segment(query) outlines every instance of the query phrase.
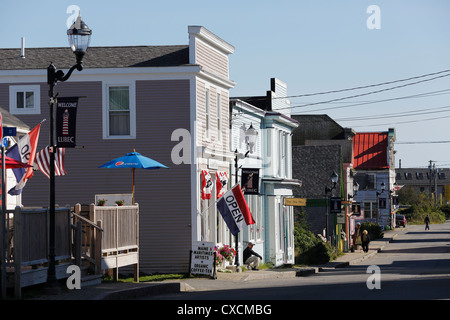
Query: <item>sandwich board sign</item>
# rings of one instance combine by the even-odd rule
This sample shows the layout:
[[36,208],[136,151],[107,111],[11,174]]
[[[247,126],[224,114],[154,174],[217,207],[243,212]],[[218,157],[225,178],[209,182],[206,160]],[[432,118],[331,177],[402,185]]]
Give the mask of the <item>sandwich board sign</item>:
[[212,242],[194,241],[192,246],[190,264],[190,274],[197,274],[212,275],[214,268],[214,250],[215,244]]

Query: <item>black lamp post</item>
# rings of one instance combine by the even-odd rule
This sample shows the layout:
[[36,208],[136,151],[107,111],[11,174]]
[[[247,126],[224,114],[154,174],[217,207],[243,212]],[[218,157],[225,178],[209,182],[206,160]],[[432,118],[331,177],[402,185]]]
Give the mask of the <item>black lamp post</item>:
[[378,223],[378,218],[380,215],[380,208],[379,195],[381,195],[385,190],[385,184],[383,181],[380,186],[381,188],[381,192],[376,191],[377,208],[376,222]]
[[56,285],[55,254],[55,162],[55,150],[56,146],[54,140],[54,103],[56,102],[58,94],[54,95],[54,88],[58,81],[63,82],[68,80],[74,70],[82,71],[82,60],[89,45],[92,32],[83,21],[80,14],[76,20],[67,32],[68,37],[71,48],[76,57],[76,64],[70,68],[66,75],[61,69],[57,71],[52,62],[47,69],[47,82],[49,86],[50,122],[49,142],[50,150],[50,191],[49,222],[49,257],[47,279],[48,285],[52,286]]
[[[253,153],[258,133],[253,127],[251,124],[250,126],[245,132],[245,140],[247,143],[248,149],[245,154],[238,153],[238,151],[236,148],[235,152],[235,184],[238,184],[238,172],[239,168],[238,164],[238,160],[246,158],[249,154],[249,153]],[[238,248],[239,242],[238,234],[236,234],[235,239],[235,248],[236,254],[235,259],[236,271],[239,272],[241,271],[239,267],[240,267],[239,258],[239,252]]]
[[330,197],[328,200],[328,198],[326,199],[327,203],[326,218],[326,238],[328,238],[329,231],[328,224],[328,220],[329,212],[328,203],[329,199],[331,202],[331,198],[332,194],[331,193],[334,188],[335,190],[339,177],[338,175],[334,170],[330,178],[333,185],[331,188],[330,188],[326,186],[325,189],[325,195],[327,198],[327,194],[330,193]]

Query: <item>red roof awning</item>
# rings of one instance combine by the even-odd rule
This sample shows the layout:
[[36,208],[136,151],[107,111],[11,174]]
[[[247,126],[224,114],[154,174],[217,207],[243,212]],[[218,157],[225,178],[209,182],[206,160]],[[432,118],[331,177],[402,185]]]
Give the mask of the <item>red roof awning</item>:
[[388,151],[388,132],[372,132],[370,133],[357,133],[353,139],[354,156],[353,163],[353,169],[385,169],[389,168]]

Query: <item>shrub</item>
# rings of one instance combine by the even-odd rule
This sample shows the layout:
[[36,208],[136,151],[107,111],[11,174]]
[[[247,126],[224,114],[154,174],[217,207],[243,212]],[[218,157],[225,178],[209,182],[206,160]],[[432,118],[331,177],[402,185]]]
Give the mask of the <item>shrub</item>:
[[324,264],[337,257],[337,248],[333,247],[328,243],[323,242],[320,238],[310,231],[309,232],[306,222],[304,210],[296,210],[295,213],[294,234],[295,250],[295,263],[308,265],[319,264]]
[[314,265],[315,264],[324,264],[337,257],[337,248],[333,247],[328,243],[324,242],[310,231],[306,230],[302,228],[297,228],[295,232],[295,245],[296,255],[295,260],[296,264]]
[[384,234],[381,228],[381,226],[376,223],[371,223],[373,222],[366,221],[361,224],[361,228],[360,232],[362,235],[363,230],[367,230],[370,238],[372,240],[379,239],[384,237]]

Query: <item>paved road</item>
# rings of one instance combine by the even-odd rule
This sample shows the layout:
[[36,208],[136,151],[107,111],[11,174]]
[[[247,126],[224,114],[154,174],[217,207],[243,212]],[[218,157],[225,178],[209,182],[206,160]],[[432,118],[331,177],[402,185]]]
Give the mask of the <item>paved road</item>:
[[155,300],[290,300],[332,300],[336,299],[365,300],[375,300],[379,299],[390,300],[411,300],[450,299],[450,220],[446,223],[439,225],[431,225],[431,230],[425,231],[423,226],[409,226],[379,253],[360,263],[343,268],[319,273],[308,277],[300,277],[288,279],[270,279],[246,281],[226,281],[199,279],[190,279],[185,282],[196,291],[154,297],[148,299]]

